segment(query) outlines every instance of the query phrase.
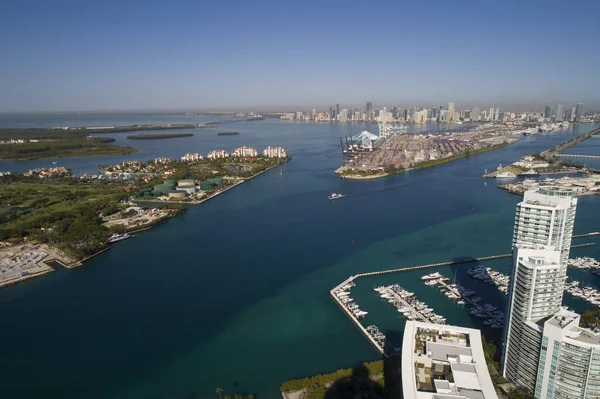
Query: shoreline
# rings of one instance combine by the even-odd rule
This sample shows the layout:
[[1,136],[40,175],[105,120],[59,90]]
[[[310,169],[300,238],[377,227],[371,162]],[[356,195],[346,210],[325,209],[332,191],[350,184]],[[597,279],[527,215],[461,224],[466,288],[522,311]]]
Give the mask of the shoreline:
[[19,276],[9,280],[1,281],[0,284],[0,288],[45,275],[56,271],[55,267],[52,266],[51,263],[56,263],[64,267],[69,268],[67,265],[74,262],[67,262],[68,256],[60,251],[60,250],[47,244],[33,243],[28,243],[24,244],[19,244],[14,247],[12,246],[2,248],[2,250],[11,251],[16,253],[12,256],[15,256],[23,252],[34,251],[40,251],[47,254],[41,260],[36,263],[36,267],[41,269],[34,272],[27,270],[27,275],[23,276]]
[[[54,156],[34,158],[16,158],[14,159],[0,158],[0,162],[6,161],[7,162],[24,162],[42,160],[62,159],[83,158],[99,157],[112,156],[118,156],[134,154],[143,151],[132,147],[127,147],[135,150],[131,151],[117,153],[105,154],[91,154],[85,155],[63,156]],[[110,143],[106,145],[111,145]]]
[[49,269],[48,269],[34,273],[33,273],[13,279],[1,282],[0,284],[0,288],[15,284],[31,279],[55,272],[55,269],[50,266],[47,266],[51,268]]
[[158,200],[142,200],[138,202],[143,203],[161,203],[170,204],[198,205],[203,203],[243,183],[251,180],[271,170],[288,162],[291,159],[288,159],[278,164],[268,168],[249,177],[245,178],[241,178],[234,183],[230,186],[218,192],[214,193],[207,197],[199,200],[189,201]]
[[391,175],[387,173],[382,173],[384,174],[369,175],[365,176],[357,175],[348,175],[344,176],[340,175],[341,179],[361,180],[370,180],[377,179],[389,176]]
[[[85,262],[109,250],[114,246],[109,243],[105,247],[95,253],[80,260],[75,260],[67,261],[67,256],[60,256],[60,250],[47,244],[39,244],[33,244],[39,247],[46,245],[50,252],[46,257],[37,263],[43,270],[13,279],[0,282],[0,289],[6,286],[19,283],[27,280],[45,275],[56,271],[56,269],[49,264],[54,263],[71,270],[83,266]],[[243,178],[227,188],[199,201],[193,202],[169,201],[139,201],[150,203],[172,203],[197,205],[205,202],[241,184],[288,162],[290,159],[266,169],[247,178]],[[151,229],[156,226],[164,223],[170,219],[184,213],[186,208],[174,212],[174,214],[163,217],[155,221],[150,224],[127,232],[129,234],[139,233]]]

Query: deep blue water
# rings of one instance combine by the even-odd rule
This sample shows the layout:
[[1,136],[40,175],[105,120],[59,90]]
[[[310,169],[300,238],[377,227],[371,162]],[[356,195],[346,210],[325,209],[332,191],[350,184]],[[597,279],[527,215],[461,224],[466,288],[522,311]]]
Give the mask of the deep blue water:
[[[222,129],[240,131],[240,136],[219,136],[207,130],[185,139],[128,143],[144,150],[127,159],[148,159],[159,155],[172,156],[223,148],[230,150],[241,144],[256,146],[283,145],[294,157],[283,169],[271,171],[130,240],[121,242],[76,270],[59,269],[56,273],[0,290],[0,340],[0,373],[6,398],[50,398],[105,399],[158,398],[215,397],[215,387],[220,386],[228,393],[253,393],[262,399],[280,397],[278,387],[287,379],[333,370],[376,358],[376,353],[330,299],[329,290],[353,273],[509,252],[516,203],[520,200],[480,178],[484,170],[515,161],[524,154],[540,151],[592,128],[589,124],[527,138],[512,146],[437,167],[374,181],[339,180],[332,172],[340,165],[339,136],[363,131],[364,125],[299,124],[276,121],[240,122]],[[424,272],[412,272],[360,280],[353,296],[369,314],[364,323],[376,324],[391,337],[400,337],[404,323],[398,312],[375,296],[372,285],[395,283],[405,286],[454,324],[480,327],[480,323],[419,279]],[[575,225],[575,232],[600,231],[600,197],[581,198]],[[503,305],[501,294],[465,275],[466,268],[444,268],[439,271],[476,290],[487,302]],[[94,171],[98,164],[120,162],[125,157],[62,159],[60,163],[77,171]],[[600,278],[583,271],[568,271],[579,279],[600,288]],[[0,169],[28,169],[40,161],[0,164]],[[573,251],[573,256],[587,255],[600,258],[598,246]],[[566,297],[566,303],[580,311],[589,306],[584,302]],[[347,198],[333,202],[326,200],[331,191],[348,194]],[[489,262],[490,267],[507,272],[508,260]],[[483,330],[493,340],[495,333]]]

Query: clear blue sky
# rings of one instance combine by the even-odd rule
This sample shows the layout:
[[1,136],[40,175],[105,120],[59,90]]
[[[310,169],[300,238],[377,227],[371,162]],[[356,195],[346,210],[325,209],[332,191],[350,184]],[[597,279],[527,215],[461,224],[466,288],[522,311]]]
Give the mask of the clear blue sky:
[[540,104],[551,102],[600,104],[600,1],[450,1],[446,0],[410,1],[235,1],[112,1],[9,0],[2,3],[0,30],[0,111],[258,107],[282,108],[296,106],[311,108],[338,103],[348,107],[372,100],[377,104],[423,104],[448,102],[509,105],[537,109]]

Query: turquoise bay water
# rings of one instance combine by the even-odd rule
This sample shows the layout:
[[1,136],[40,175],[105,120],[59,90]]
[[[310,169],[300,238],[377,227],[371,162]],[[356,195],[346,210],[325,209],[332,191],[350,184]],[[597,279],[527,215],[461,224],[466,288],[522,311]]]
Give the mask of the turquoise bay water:
[[[183,139],[140,143],[144,151],[128,159],[147,159],[159,155],[179,156],[188,151],[206,152],[214,148],[232,149],[241,144],[257,146],[284,145],[294,157],[282,171],[275,169],[160,226],[121,243],[75,270],[58,269],[56,273],[0,290],[1,325],[0,368],[6,398],[157,398],[216,397],[215,388],[220,385],[227,393],[253,393],[262,398],[279,398],[278,388],[284,380],[349,366],[378,356],[327,295],[330,289],[353,273],[436,262],[457,258],[509,253],[515,205],[520,199],[496,188],[495,182],[481,180],[482,171],[517,160],[520,156],[547,148],[593,127],[587,125],[527,138],[512,146],[433,168],[375,181],[345,181],[332,174],[340,164],[339,135],[359,133],[365,126],[291,124],[277,121],[239,122],[225,129],[239,131],[240,136],[216,136],[214,132]],[[364,323],[376,324],[394,340],[401,336],[404,322],[398,313],[375,295],[372,285],[398,283],[406,287],[454,324],[482,327],[464,311],[418,279],[424,272],[411,272],[360,280],[352,295],[369,314]],[[575,226],[576,232],[600,231],[599,197],[581,198]],[[470,279],[463,268],[441,268],[441,272],[476,290],[486,302],[503,305],[503,297],[488,286]],[[77,171],[92,170],[99,164],[117,162],[123,157],[62,159],[60,163]],[[600,278],[584,271],[569,271],[575,278],[600,288]],[[598,246],[573,251],[573,256],[589,255],[600,258]],[[566,297],[565,302],[577,310],[587,309],[587,303]],[[326,200],[331,191],[349,194],[348,198],[332,202]],[[33,163],[0,163],[0,168],[30,168]],[[487,263],[494,269],[508,271],[507,259]],[[492,340],[498,332],[483,330]]]

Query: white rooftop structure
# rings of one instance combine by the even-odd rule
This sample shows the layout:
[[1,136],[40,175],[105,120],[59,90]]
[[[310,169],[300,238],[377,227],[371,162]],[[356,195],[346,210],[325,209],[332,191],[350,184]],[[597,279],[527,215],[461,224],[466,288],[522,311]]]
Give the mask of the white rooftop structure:
[[442,325],[420,322],[408,321],[405,327],[402,350],[402,382],[404,399],[494,399],[498,398],[488,371],[483,350],[481,335],[479,330],[454,326]]

